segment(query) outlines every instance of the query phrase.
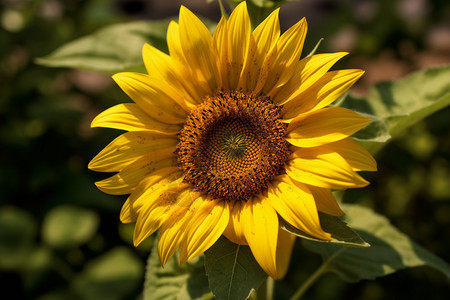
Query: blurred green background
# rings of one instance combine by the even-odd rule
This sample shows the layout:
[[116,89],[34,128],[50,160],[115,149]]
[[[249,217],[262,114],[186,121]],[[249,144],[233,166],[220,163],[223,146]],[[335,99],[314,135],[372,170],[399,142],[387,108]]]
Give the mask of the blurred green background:
[[[217,22],[221,14],[217,4],[199,0],[184,1],[104,0],[2,0],[0,10],[0,283],[4,295],[13,295],[10,299],[135,299],[140,297],[144,276],[145,263],[153,242],[152,237],[137,248],[132,247],[133,224],[120,224],[118,214],[126,197],[106,195],[96,189],[94,183],[107,175],[88,171],[88,161],[120,132],[107,129],[91,129],[89,125],[95,115],[114,104],[130,101],[107,74],[67,69],[51,69],[34,64],[35,58],[46,55],[63,44],[90,33],[105,25],[137,19],[157,19],[176,16],[181,2],[197,14]],[[318,52],[343,51],[352,53],[336,67],[362,68],[367,72],[352,91],[363,96],[374,82],[399,78],[415,70],[450,63],[450,2],[446,0],[361,1],[353,0],[340,1],[304,0],[290,3],[281,9],[280,18],[284,30],[305,15],[308,21],[309,30],[304,52],[308,53],[320,37],[326,38]],[[343,201],[366,205],[385,215],[401,230],[427,249],[450,262],[450,108],[445,108],[413,126],[377,154],[378,173],[363,175],[373,183],[367,188],[347,192]],[[450,286],[441,273],[425,268],[417,268],[398,272],[377,280],[348,284],[332,273],[323,276],[306,295],[304,299],[448,299]],[[277,299],[287,299],[320,263],[320,257],[304,250],[298,242],[287,279],[277,283],[275,293]]]

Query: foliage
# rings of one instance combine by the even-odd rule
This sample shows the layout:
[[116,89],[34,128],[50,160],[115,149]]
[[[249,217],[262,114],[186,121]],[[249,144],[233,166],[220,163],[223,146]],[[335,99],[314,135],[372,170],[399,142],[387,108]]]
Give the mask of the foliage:
[[90,35],[71,42],[56,50],[52,53],[44,57],[37,59],[37,63],[51,67],[67,67],[115,73],[124,70],[129,70],[144,71],[142,60],[142,47],[146,42],[166,52],[167,52],[167,46],[165,42],[165,34],[170,20],[152,22],[140,21],[121,24],[114,24],[97,31]]
[[205,300],[211,298],[211,293],[208,287],[208,283],[203,262],[203,256],[198,257],[188,262],[184,265],[180,267],[178,260],[178,252],[169,259],[164,268],[161,265],[158,255],[157,244],[155,243],[147,264],[146,278],[144,288],[144,300],[148,300],[152,299],[159,300],[168,299],[170,300],[201,299]]
[[347,204],[342,206],[346,213],[345,219],[351,227],[357,231],[371,246],[365,249],[335,246],[331,244],[312,242],[306,240],[302,241],[306,248],[321,255],[324,259],[326,267],[325,272],[330,271],[335,272],[343,279],[351,282],[358,281],[362,279],[372,279],[390,274],[398,270],[406,268],[427,265],[441,271],[450,281],[450,267],[443,261],[414,242],[409,237],[398,231],[386,218],[375,213],[369,209],[356,205]]
[[242,246],[232,243],[222,236],[212,247],[205,252],[205,268],[209,283],[211,289],[217,299],[246,299],[254,289],[255,291],[267,277],[267,274],[263,271],[254,258],[248,246]]
[[368,126],[357,133],[354,137],[364,143],[365,147],[373,152],[378,151],[385,142],[416,122],[436,111],[446,107],[450,104],[450,87],[448,79],[450,75],[450,66],[442,66],[421,71],[394,82],[386,82],[375,84],[370,90],[370,94],[368,98],[347,96],[339,105],[362,113],[371,116],[374,121]]
[[[144,299],[211,299],[210,287],[218,299],[244,298],[266,279],[246,247],[234,245],[222,238],[204,255],[180,267],[176,255],[162,269],[157,258],[156,246],[134,249],[130,244],[130,227],[121,227],[120,236],[115,226],[122,199],[103,195],[91,183],[100,178],[86,170],[87,161],[118,133],[110,131],[89,129],[89,122],[96,113],[120,101],[121,93],[103,77],[91,73],[61,69],[47,69],[33,64],[34,57],[40,65],[109,72],[143,70],[141,55],[142,44],[146,42],[166,51],[165,37],[168,20],[121,22],[128,18],[115,16],[106,1],[51,1],[60,7],[59,14],[47,15],[44,2],[4,7],[0,39],[5,46],[0,52],[1,71],[3,84],[0,88],[0,139],[2,146],[0,181],[0,261],[1,279],[7,289],[13,290],[18,299],[135,299],[140,293],[144,278],[143,262],[151,249],[146,272]],[[419,71],[402,79],[373,85],[367,97],[348,95],[338,105],[354,109],[370,116],[375,122],[354,136],[378,156],[380,173],[370,175],[373,186],[361,191],[345,192],[343,209],[348,213],[345,219],[322,217],[324,227],[330,222],[342,230],[334,233],[335,242],[370,243],[369,248],[354,248],[302,239],[300,248],[286,279],[276,283],[276,297],[286,299],[317,267],[316,252],[325,260],[323,272],[334,272],[347,282],[384,276],[409,267],[427,266],[439,271],[404,271],[371,282],[363,281],[349,287],[335,277],[324,276],[318,283],[321,288],[308,291],[310,298],[419,298],[442,299],[447,296],[449,268],[444,260],[449,261],[448,226],[450,217],[448,180],[449,176],[448,141],[450,86],[450,67],[442,66]],[[422,19],[421,28],[413,28],[402,22],[389,1],[382,1],[380,12],[370,21],[360,25],[365,30],[352,55],[378,55],[383,47],[397,48],[397,41],[408,37],[419,50],[425,45],[423,31],[441,18],[448,2],[435,0],[428,16]],[[321,25],[321,30],[310,28],[310,42],[315,43],[327,31],[327,38],[321,46],[327,48],[328,33],[356,22],[349,7],[340,6]],[[256,1],[249,1],[253,26],[286,1]],[[92,86],[79,78],[95,76]],[[234,268],[236,277],[230,278],[226,268]],[[409,284],[410,289],[400,291],[397,287]]]

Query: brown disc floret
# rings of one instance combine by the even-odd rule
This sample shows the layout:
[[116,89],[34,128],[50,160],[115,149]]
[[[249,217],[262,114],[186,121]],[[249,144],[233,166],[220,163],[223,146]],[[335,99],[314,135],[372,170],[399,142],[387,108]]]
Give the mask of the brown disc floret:
[[180,135],[180,142],[177,149],[178,161],[182,166],[185,176],[184,181],[215,198],[224,199],[230,201],[236,200],[245,201],[267,187],[269,181],[283,172],[285,163],[290,154],[285,138],[286,132],[286,125],[280,121],[280,108],[273,104],[269,97],[257,96],[240,92],[231,92],[221,91],[211,96],[207,96],[204,102],[195,108],[188,117]]

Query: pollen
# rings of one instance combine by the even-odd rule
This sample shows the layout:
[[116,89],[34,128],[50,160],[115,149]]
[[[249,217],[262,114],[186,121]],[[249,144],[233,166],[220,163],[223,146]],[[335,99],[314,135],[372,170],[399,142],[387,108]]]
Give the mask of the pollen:
[[231,201],[245,201],[267,188],[268,182],[284,172],[284,165],[290,154],[285,138],[286,132],[286,124],[282,123],[280,119],[281,108],[273,104],[270,98],[237,91],[221,91],[211,96],[207,96],[204,102],[195,108],[188,117],[180,134],[180,141],[177,149],[178,161],[183,169],[185,182],[195,186],[198,191],[206,193],[213,197]]

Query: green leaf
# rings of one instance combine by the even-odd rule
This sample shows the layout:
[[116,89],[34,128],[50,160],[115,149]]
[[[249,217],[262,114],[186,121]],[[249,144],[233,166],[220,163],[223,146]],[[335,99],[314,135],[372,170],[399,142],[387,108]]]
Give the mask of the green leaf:
[[343,204],[342,207],[347,214],[346,219],[350,227],[354,229],[367,241],[372,245],[368,248],[355,248],[343,247],[327,243],[321,243],[303,240],[304,246],[310,250],[319,254],[323,257],[326,267],[326,271],[336,272],[340,277],[347,281],[353,282],[363,279],[373,279],[377,277],[384,276],[405,268],[421,266],[429,266],[441,272],[450,280],[450,268],[446,262],[426,250],[417,244],[406,235],[402,233],[397,229],[384,217],[375,213],[369,209],[357,205]]
[[259,287],[268,276],[262,269],[254,258],[252,253],[249,247],[235,244],[222,236],[212,247],[205,252],[205,267],[210,287],[217,300],[226,299],[238,300],[241,299],[247,299],[251,292]]
[[36,225],[32,216],[26,212],[18,208],[11,206],[2,206],[0,210],[0,269],[12,270],[23,267],[27,261],[32,249],[36,231]]
[[320,212],[319,213],[319,217],[321,226],[325,232],[331,233],[332,237],[332,241],[324,241],[316,238],[298,229],[291,225],[286,221],[280,217],[280,227],[285,230],[299,237],[318,242],[329,243],[353,247],[368,247],[371,245],[366,242],[344,222],[338,217],[333,216]]
[[68,43],[62,46],[47,56],[37,59],[36,63],[50,67],[65,67],[82,69],[113,73],[123,71],[145,71],[142,58],[142,49],[144,44],[148,43],[163,51],[167,52],[166,37],[166,32],[170,20],[162,20],[160,21],[139,21],[108,26],[97,31],[91,34]]
[[137,258],[129,248],[121,247],[115,247],[107,253],[89,262],[78,276],[73,283],[73,290],[84,299],[89,300],[104,300],[124,299],[124,297],[138,287],[142,279],[143,271],[143,267],[139,258]]
[[99,220],[98,216],[95,212],[73,206],[66,205],[62,205],[52,209],[45,217],[42,229],[42,237],[46,244],[54,248],[61,248],[76,247],[89,241],[94,236],[97,231]]
[[362,113],[372,118],[374,122],[353,136],[357,140],[364,142],[364,146],[374,153],[381,148],[384,142],[395,136],[404,129],[410,126],[434,112],[447,106],[450,104],[450,66],[444,66],[420,71],[397,81],[378,83],[371,87],[369,98],[359,98],[349,95],[342,101],[339,105]]
[[159,261],[157,244],[155,241],[153,249],[147,263],[146,272],[146,279],[144,287],[144,300],[178,300],[201,299],[208,299],[211,294],[208,286],[208,282],[203,264],[203,254],[180,266],[178,256],[178,250],[168,261],[163,269]]

